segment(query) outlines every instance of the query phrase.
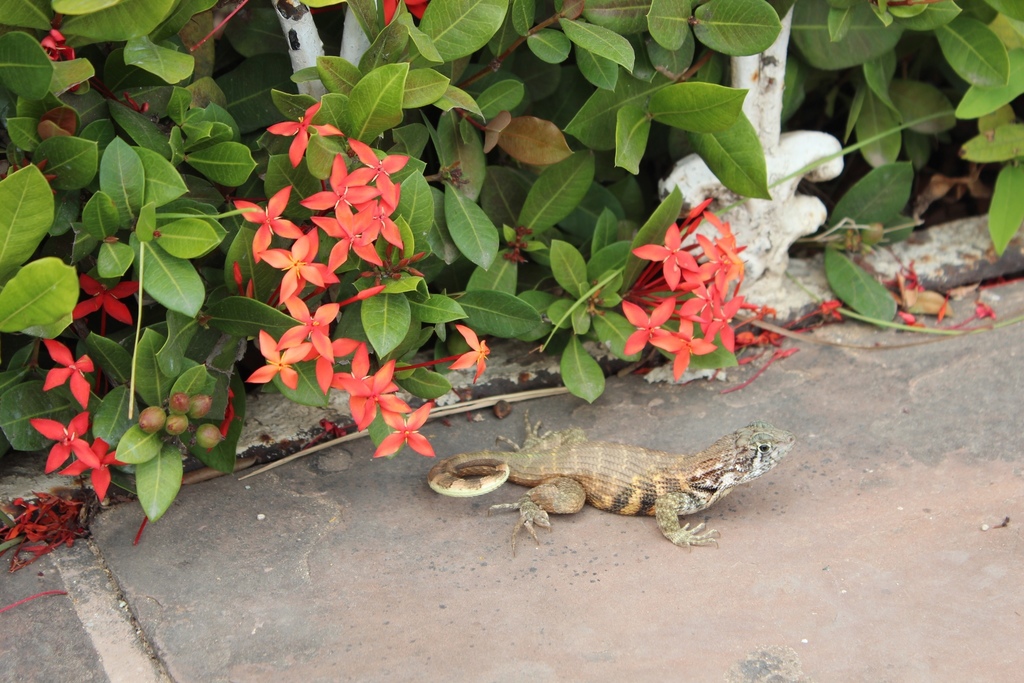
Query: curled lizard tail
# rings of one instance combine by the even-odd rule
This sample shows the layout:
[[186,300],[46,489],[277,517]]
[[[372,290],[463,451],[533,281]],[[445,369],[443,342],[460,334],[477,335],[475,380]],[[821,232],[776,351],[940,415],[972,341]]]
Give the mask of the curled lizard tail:
[[486,494],[500,487],[510,476],[510,466],[505,460],[498,457],[490,457],[485,453],[456,455],[439,462],[429,471],[427,479],[430,488],[440,494],[452,497],[472,497]]

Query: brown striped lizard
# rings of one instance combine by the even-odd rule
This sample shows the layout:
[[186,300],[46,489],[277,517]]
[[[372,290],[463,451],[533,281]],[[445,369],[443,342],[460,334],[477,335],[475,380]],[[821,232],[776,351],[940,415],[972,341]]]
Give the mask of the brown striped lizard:
[[534,526],[550,528],[548,513],[571,514],[579,511],[585,503],[618,514],[655,516],[663,535],[676,545],[687,546],[717,544],[715,529],[705,531],[705,524],[680,526],[679,517],[699,512],[727,495],[731,490],[768,472],[790,451],[795,441],[794,435],[760,420],[721,438],[701,452],[691,455],[676,455],[632,445],[587,440],[581,428],[543,434],[526,417],[527,437],[521,448],[509,441],[514,451],[491,450],[460,454],[438,462],[428,473],[428,485],[443,496],[470,497],[489,493],[508,481],[532,488],[516,502],[491,506],[490,510],[519,510],[520,516],[512,533],[512,547],[514,555],[516,538],[523,526],[538,541]]

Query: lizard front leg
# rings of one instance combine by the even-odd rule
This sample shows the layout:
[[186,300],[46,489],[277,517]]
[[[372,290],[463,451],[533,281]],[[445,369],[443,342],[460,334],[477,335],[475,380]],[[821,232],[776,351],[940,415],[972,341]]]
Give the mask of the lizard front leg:
[[580,482],[568,477],[557,477],[533,488],[517,502],[490,506],[488,514],[493,510],[519,510],[520,516],[512,532],[512,549],[514,557],[517,536],[524,526],[539,546],[539,544],[534,525],[550,529],[549,512],[560,514],[572,514],[578,512],[586,502],[586,493]]
[[658,497],[655,502],[655,514],[660,529],[667,539],[680,547],[690,547],[696,545],[718,545],[716,539],[718,532],[712,528],[704,532],[705,524],[701,523],[691,529],[689,524],[681,526],[679,522],[679,516],[693,513],[705,508],[723,495],[702,496],[699,492],[684,491],[664,494]]

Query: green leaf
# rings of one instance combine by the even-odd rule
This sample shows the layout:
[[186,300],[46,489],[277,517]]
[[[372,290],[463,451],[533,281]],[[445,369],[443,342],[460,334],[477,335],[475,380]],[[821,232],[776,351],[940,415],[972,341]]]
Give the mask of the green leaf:
[[33,254],[48,231],[54,219],[54,199],[48,184],[40,170],[33,165],[29,165],[0,180],[0,284],[7,279]]
[[484,118],[488,121],[502,111],[510,111],[516,107],[523,101],[525,94],[525,88],[522,82],[515,78],[506,78],[491,85],[475,98]]
[[141,505],[147,517],[151,522],[155,522],[163,515],[173,502],[177,495],[181,485],[183,470],[181,454],[173,444],[163,444],[159,455],[136,466],[136,491]]
[[623,273],[623,283],[619,293],[625,293],[634,283],[649,262],[634,255],[631,251],[644,245],[662,243],[668,228],[676,222],[679,217],[683,204],[683,197],[677,185],[652,213],[633,239]]
[[404,85],[405,89],[402,102],[402,108],[406,109],[423,107],[431,104],[438,100],[445,92],[450,82],[449,78],[432,69],[420,68],[409,72]]
[[182,218],[160,226],[158,230],[160,236],[156,238],[157,243],[170,255],[183,259],[189,259],[198,258],[208,253],[218,246],[226,235],[226,231],[217,223],[211,219],[193,218]]
[[475,290],[494,290],[515,295],[518,279],[517,265],[508,259],[498,257],[486,271],[478,266],[474,269],[465,287],[466,291]]
[[520,211],[531,186],[528,180],[519,172],[509,167],[503,166],[492,166],[487,168],[487,175],[485,179],[480,198],[480,206],[495,225],[517,225]]
[[[272,100],[271,89],[293,92],[296,86],[289,80],[292,73],[290,61],[285,54],[272,53],[253,56],[246,59],[235,69],[218,77],[216,82],[223,92],[227,102],[226,106],[242,132],[252,132],[282,120]],[[268,7],[277,37],[282,35],[277,21],[273,19],[274,11]],[[233,20],[228,27],[235,25]]]
[[508,0],[434,0],[428,5],[420,22],[420,30],[431,38],[441,59],[447,62],[469,55],[485,45],[501,26],[508,7]]
[[167,308],[191,317],[197,314],[204,300],[206,291],[202,281],[192,264],[169,254],[155,242],[141,242],[133,235],[131,239],[132,246],[136,253],[135,263],[137,272],[142,271],[141,283],[145,293]]
[[184,371],[175,381],[170,391],[171,395],[181,392],[191,396],[199,394],[204,394],[208,395],[213,393],[216,382],[215,378],[209,373],[204,365],[196,365]]
[[881,27],[869,3],[858,3],[850,8],[845,37],[833,42],[828,24],[829,4],[822,0],[809,1],[804,0],[795,4],[793,8],[793,20],[792,41],[809,64],[819,69],[836,70],[857,66],[892,51],[902,35],[903,29],[897,22],[886,28]]
[[31,327],[51,325],[70,315],[78,300],[78,278],[76,270],[55,257],[43,257],[22,266],[0,291],[0,332],[19,332]]
[[343,128],[345,133],[365,143],[370,143],[383,132],[400,124],[403,116],[402,110],[405,84],[409,68],[408,63],[403,62],[398,64],[387,64],[376,68],[364,76],[351,90]]
[[594,179],[595,163],[593,154],[589,151],[580,151],[560,162],[550,166],[543,171],[529,191],[519,216],[518,224],[531,228],[535,234],[548,229],[570,214],[582,200]]
[[825,252],[825,271],[830,286],[837,297],[857,312],[865,316],[882,321],[891,321],[896,311],[896,302],[888,291],[875,279],[838,250],[828,248]]
[[404,294],[390,294],[382,293],[363,301],[361,308],[361,318],[364,330],[377,355],[384,356],[398,346],[408,333],[411,322],[410,303]]
[[956,124],[952,105],[947,97],[935,86],[919,81],[897,79],[890,84],[890,95],[904,122],[943,112],[947,112],[945,116],[928,120],[910,127],[910,130],[925,134],[936,134],[952,129]]
[[565,132],[575,137],[586,146],[596,151],[609,150],[614,149],[615,139],[616,114],[619,107],[629,104],[645,107],[649,97],[666,85],[668,80],[658,75],[649,83],[624,74],[617,80],[614,91],[598,90],[592,95],[565,128]]
[[100,246],[97,261],[97,272],[101,278],[119,278],[133,265],[135,254],[131,247],[123,242],[102,242]]
[[445,395],[453,388],[450,383],[442,374],[423,368],[417,368],[410,375],[403,377],[402,369],[398,367],[395,382],[404,390],[426,400],[433,400]]
[[713,50],[731,56],[753,55],[762,52],[771,46],[780,33],[781,23],[773,7],[763,0],[710,0],[695,9],[693,30],[696,39]]
[[298,381],[295,389],[285,386],[281,379],[280,375],[275,376],[273,381],[275,386],[284,397],[299,404],[317,407],[325,407],[328,403],[327,395],[321,390],[317,381],[314,361],[297,363],[294,367],[298,375]]
[[221,142],[212,146],[186,154],[185,161],[215,183],[232,187],[238,187],[245,182],[256,165],[248,148],[244,144],[233,142]]
[[0,36],[0,82],[16,94],[30,100],[41,100],[47,96],[53,71],[53,63],[35,38],[21,31],[11,31]]
[[649,8],[649,2],[632,0],[588,0],[583,4],[582,15],[585,19],[593,24],[607,28],[621,35],[626,35],[640,33],[646,30],[647,26],[646,16]]
[[410,301],[411,311],[421,322],[432,324],[450,322],[467,318],[465,311],[459,303],[450,297],[439,294],[432,294],[423,302]]
[[604,311],[604,315],[594,316],[593,322],[594,330],[599,341],[606,345],[616,357],[628,361],[636,361],[641,357],[641,351],[631,355],[625,355],[625,343],[637,328],[633,325],[622,315],[613,311]]
[[157,361],[162,372],[168,376],[174,377],[180,375],[185,367],[185,354],[189,344],[198,330],[198,323],[195,318],[190,318],[174,311],[167,311],[167,340],[157,353]]
[[19,1],[6,3],[4,9],[4,23],[10,26],[32,28],[47,31],[51,28],[51,21],[53,17],[49,0],[17,0]]
[[650,119],[642,109],[632,104],[627,104],[615,114],[615,166],[625,169],[636,176],[640,171],[640,161],[647,150],[647,137],[650,133]]
[[144,202],[145,176],[144,167],[140,158],[136,151],[120,138],[116,138],[105,148],[100,164],[100,189],[113,200],[118,210],[121,226],[127,226],[137,214]]
[[909,200],[914,178],[914,171],[911,162],[889,164],[873,169],[848,190],[836,204],[831,214],[829,224],[834,226],[845,218],[853,220],[857,224],[862,225],[875,222],[886,223],[891,221],[899,215]]
[[586,80],[600,89],[605,90],[613,90],[617,85],[619,78],[619,66],[611,60],[577,45],[575,51],[577,67]]
[[123,56],[125,64],[133,65],[158,76],[168,83],[174,84],[184,80],[192,74],[196,59],[191,55],[157,45],[150,40],[148,36],[143,35],[130,39],[125,46]]
[[563,352],[560,362],[560,370],[564,384],[572,394],[591,403],[603,393],[605,385],[605,380],[603,372],[597,362],[588,354],[577,336],[573,335]]
[[115,42],[129,40],[138,36],[147,35],[160,25],[177,3],[177,0],[123,0],[104,9],[65,17],[60,29],[66,36],[74,36],[81,42]]
[[286,314],[260,301],[243,296],[232,296],[222,299],[209,307],[207,311],[209,318],[208,324],[215,329],[236,337],[256,337],[262,329],[277,339],[286,331],[296,325],[296,321]]
[[158,351],[166,344],[166,337],[152,328],[146,328],[135,350],[134,357],[136,377],[136,383],[135,390],[147,405],[160,405],[168,398],[174,377],[163,373],[157,358]]
[[139,464],[147,462],[158,456],[164,445],[163,439],[165,435],[162,430],[149,434],[143,431],[138,424],[134,424],[125,431],[119,443],[115,441],[109,443],[117,443],[117,460],[129,464]]
[[670,51],[675,51],[682,47],[689,32],[689,19],[691,15],[691,0],[653,0],[647,16],[648,31],[657,44]]
[[317,56],[317,62],[316,66],[318,75],[329,92],[336,93],[348,94],[362,76],[357,67],[342,57],[328,56]]
[[900,123],[896,114],[890,109],[869,89],[865,94],[860,114],[855,127],[858,140],[866,140],[890,130],[893,132],[861,148],[861,154],[871,165],[877,167],[894,162],[898,156],[901,145],[901,135],[897,129]]
[[970,84],[985,87],[1002,87],[1008,85],[1009,73],[1009,60],[1007,50],[998,36],[987,26],[978,20],[964,16],[959,16],[952,21],[936,29],[935,34],[943,54],[954,71]]
[[993,130],[979,135],[967,141],[960,149],[961,158],[979,163],[1002,162],[1024,155],[1024,124],[1005,124],[997,127]]
[[978,118],[993,112],[1017,98],[1024,93],[1024,49],[1019,48],[1009,51],[1009,77],[1007,86],[985,87],[972,85],[963,96],[958,105],[955,114],[957,118],[964,119]]
[[78,137],[56,136],[43,140],[37,147],[33,155],[35,161],[47,159],[46,174],[56,174],[51,186],[59,190],[75,190],[85,188],[96,175],[99,156],[97,143]]
[[132,358],[128,351],[114,340],[91,331],[85,340],[86,347],[90,356],[115,383],[126,384],[130,379]]
[[581,254],[573,245],[561,240],[553,239],[550,245],[550,255],[552,274],[559,285],[575,298],[580,298],[590,287],[587,277],[586,264]]
[[82,83],[95,76],[94,68],[89,60],[82,58],[67,61],[53,62],[53,71],[49,86],[49,91],[55,95],[63,95],[72,87]]
[[184,195],[188,189],[180,174],[171,163],[157,152],[144,148],[135,148],[144,168],[145,176],[144,196],[143,203],[148,204],[152,203],[158,208]]
[[142,147],[148,148],[160,153],[165,158],[171,156],[171,149],[167,137],[148,116],[142,114],[118,102],[110,102],[107,107],[112,118],[127,134],[130,139]]
[[117,386],[109,390],[102,400],[93,417],[92,428],[93,436],[102,439],[109,444],[117,446],[119,456],[122,445],[118,443],[127,430],[132,426],[133,420],[128,417],[129,394],[125,386]]
[[566,36],[576,45],[610,60],[632,72],[635,58],[632,47],[627,39],[609,29],[589,23],[566,19],[560,19],[559,23]]
[[463,122],[452,111],[442,115],[438,122],[434,144],[442,166],[461,169],[462,177],[457,191],[465,197],[474,201],[478,198],[486,172],[486,159],[482,149],[481,137],[470,124]]
[[989,210],[989,232],[997,255],[1002,256],[1008,244],[1024,223],[1024,166],[1006,166],[998,173]]
[[551,29],[544,29],[527,37],[527,45],[533,54],[543,61],[552,64],[559,64],[567,58],[571,49],[571,43],[564,33]]
[[482,268],[487,269],[493,261],[497,253],[499,240],[498,230],[479,206],[450,186],[446,186],[444,194],[444,213],[448,229],[454,242],[465,257]]
[[727,130],[735,124],[742,112],[742,107],[747,91],[722,86],[710,83],[688,82],[671,85],[652,94],[648,110],[654,120],[671,126],[698,133],[714,133]]
[[502,292],[483,290],[475,290],[466,293],[457,300],[467,315],[467,324],[479,334],[503,337],[514,337],[529,332],[541,322],[540,316],[532,306],[518,297]]
[[66,424],[81,411],[81,407],[66,389],[60,388],[43,392],[44,381],[30,381],[18,384],[5,391],[0,399],[0,428],[14,449],[22,451],[37,451],[50,446],[54,442],[45,438],[31,426],[30,420],[34,418],[47,418]]
[[443,111],[448,111],[452,109],[462,109],[468,112],[483,116],[475,100],[466,92],[452,85],[448,85],[442,95],[433,104]]
[[737,194],[752,198],[771,199],[767,186],[767,174],[765,158],[756,132],[747,117],[741,112],[735,124],[723,132],[702,134],[692,132],[688,134],[694,149],[723,184]]

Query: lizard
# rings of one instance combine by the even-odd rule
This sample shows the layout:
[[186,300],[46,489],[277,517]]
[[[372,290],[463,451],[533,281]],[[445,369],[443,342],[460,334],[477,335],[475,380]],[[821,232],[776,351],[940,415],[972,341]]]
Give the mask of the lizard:
[[472,497],[492,492],[507,481],[532,488],[516,502],[494,505],[488,510],[517,510],[521,513],[512,533],[513,556],[519,531],[525,527],[539,546],[535,526],[551,529],[548,513],[576,514],[586,502],[599,509],[625,515],[655,516],[660,530],[669,541],[681,547],[717,544],[717,530],[705,530],[705,524],[680,526],[679,517],[703,510],[727,495],[736,486],[751,481],[772,469],[792,448],[796,436],[760,420],[717,440],[711,446],[693,455],[677,455],[633,445],[587,440],[584,430],[576,428],[540,434],[540,422],[533,426],[526,412],[526,439],[521,447],[510,440],[498,437],[512,446],[513,451],[487,450],[452,456],[437,463],[428,473],[428,485],[439,494],[455,497]]

